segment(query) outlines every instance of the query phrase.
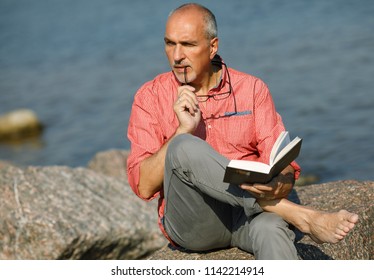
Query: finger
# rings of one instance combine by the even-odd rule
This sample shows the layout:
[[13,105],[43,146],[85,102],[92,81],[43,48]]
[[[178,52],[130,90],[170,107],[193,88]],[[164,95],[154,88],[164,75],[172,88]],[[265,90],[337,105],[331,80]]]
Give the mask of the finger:
[[272,191],[273,189],[273,187],[268,185],[260,184],[256,184],[252,185],[258,190],[263,191]]
[[187,96],[185,95],[192,97],[192,98],[195,97],[195,88],[191,86],[182,86],[178,88],[178,98],[182,97],[183,96]]
[[178,100],[177,100],[176,104],[178,112],[183,112],[187,111],[188,112],[192,115],[193,115],[198,112],[198,106],[193,102],[187,99],[182,98]]
[[183,85],[178,88],[178,92],[180,92],[184,90],[185,89],[190,90],[188,91],[194,92],[195,90],[195,88],[193,86],[189,85]]
[[183,85],[185,86],[180,86],[178,89],[178,97],[187,96],[191,97],[197,104],[197,100],[195,92],[195,88],[191,86],[187,85]]
[[260,190],[259,190],[252,185],[249,185],[243,184],[239,186],[241,187],[241,188],[245,190],[250,191],[250,192],[255,194],[259,194],[264,193]]
[[196,96],[192,93],[185,93],[181,94],[177,99],[177,103],[178,102],[180,103],[184,101],[191,102],[189,103],[196,105],[194,106],[198,106],[198,102]]
[[249,191],[254,197],[263,199],[268,200],[274,199],[274,195],[271,192],[267,191],[260,190],[256,187],[253,185],[249,185],[243,184],[239,186],[244,190]]
[[194,93],[190,93],[186,92],[187,93],[183,93],[178,97],[177,101],[180,103],[184,101],[191,103],[196,109],[198,106],[198,101]]
[[197,111],[198,111],[198,102],[196,96],[195,97],[194,93],[189,93],[188,92],[181,94],[178,98],[176,104],[178,104],[180,106],[184,106],[189,109],[190,112]]

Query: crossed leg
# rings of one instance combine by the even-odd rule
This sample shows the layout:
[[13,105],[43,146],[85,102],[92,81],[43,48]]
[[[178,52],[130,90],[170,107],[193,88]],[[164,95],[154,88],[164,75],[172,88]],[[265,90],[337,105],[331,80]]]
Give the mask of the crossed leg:
[[299,205],[285,199],[280,199],[278,200],[258,200],[258,202],[262,208],[266,211],[275,213],[281,216],[286,221],[292,224],[304,233],[309,235],[317,243],[336,243],[342,240],[354,227],[358,220],[358,215],[344,210],[330,213],[316,210],[305,206]]
[[[188,181],[193,185],[203,187],[206,195],[214,197],[220,192],[221,199],[224,197],[225,202],[235,207],[243,207],[245,210],[250,208],[248,202],[255,200],[251,197],[246,197],[240,188],[221,182],[224,172],[229,160],[219,154],[204,141],[196,137],[189,135],[180,135],[173,140],[169,145],[166,163],[172,166],[165,168],[165,179],[169,178],[173,169],[180,165],[181,173],[185,177],[183,180]],[[336,243],[342,240],[354,227],[358,220],[358,215],[349,212],[345,210],[331,213],[320,211],[294,203],[286,199],[266,200],[257,199],[256,205],[261,207],[265,211],[277,214],[287,222],[293,225],[306,234],[310,235],[315,242],[322,243]],[[210,185],[209,189],[204,187]]]

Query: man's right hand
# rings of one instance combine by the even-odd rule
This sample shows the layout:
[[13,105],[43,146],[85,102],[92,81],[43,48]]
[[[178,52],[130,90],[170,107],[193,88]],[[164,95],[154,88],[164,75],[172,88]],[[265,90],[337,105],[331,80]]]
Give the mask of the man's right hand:
[[176,133],[193,133],[196,129],[200,121],[201,117],[201,112],[198,105],[198,101],[194,92],[195,88],[189,85],[183,85],[178,88],[178,97],[174,104],[173,109],[176,114],[179,121],[179,126]]

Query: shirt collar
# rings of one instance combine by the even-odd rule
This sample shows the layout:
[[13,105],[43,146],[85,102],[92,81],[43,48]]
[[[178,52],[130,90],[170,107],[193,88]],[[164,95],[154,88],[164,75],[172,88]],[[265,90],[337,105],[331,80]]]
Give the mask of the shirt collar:
[[216,87],[212,88],[213,91],[220,91],[224,89],[226,84],[229,86],[226,82],[228,80],[227,76],[229,75],[227,73],[228,69],[226,65],[220,55],[216,54],[214,58],[212,60],[212,64],[214,64],[218,66],[222,69],[221,75],[219,80],[220,80]]

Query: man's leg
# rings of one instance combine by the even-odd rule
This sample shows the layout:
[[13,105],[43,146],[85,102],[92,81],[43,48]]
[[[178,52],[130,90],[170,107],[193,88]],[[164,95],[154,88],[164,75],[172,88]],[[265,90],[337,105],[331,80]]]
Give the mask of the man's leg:
[[[165,166],[164,186],[165,206],[164,221],[165,229],[169,236],[179,245],[187,249],[199,251],[221,248],[230,246],[231,242],[231,231],[232,207],[227,203],[220,202],[217,197],[225,196],[227,186],[223,186],[221,170],[228,164],[228,160],[217,153],[204,141],[191,135],[182,135],[175,138],[169,145],[166,157]],[[243,200],[242,191],[238,190],[237,196],[226,194],[231,200],[231,204],[240,205],[239,200]],[[255,200],[251,199],[250,203],[254,204]],[[257,211],[263,211],[258,206]]]
[[[292,233],[290,234],[286,223],[281,219],[269,218],[265,219],[268,215],[258,215],[263,218],[255,219],[263,221],[251,224],[259,228],[253,234],[248,229],[247,218],[263,211],[251,195],[237,186],[227,184],[222,181],[225,169],[229,161],[215,151],[204,141],[190,135],[184,135],[176,137],[169,145],[165,165],[165,176],[164,187],[166,202],[165,215],[164,220],[166,229],[171,238],[180,245],[187,248],[197,250],[225,247],[233,244],[231,234],[234,230],[242,243],[240,247],[253,253],[252,248],[260,248],[255,253],[257,258],[276,259],[282,258],[289,259],[297,259],[296,249],[288,254],[284,253],[282,257],[276,254],[270,255],[276,251],[269,247],[270,242],[264,242],[259,246],[251,244],[251,236],[267,236],[277,241],[277,248],[294,247]],[[238,209],[244,216],[244,223],[247,223],[246,230],[236,230]],[[284,227],[284,230],[276,231],[277,227]],[[271,232],[266,235],[259,233],[262,231]],[[260,238],[252,238],[256,243]],[[277,215],[269,215],[273,218]]]
[[294,260],[299,259],[296,248],[294,244],[295,237],[295,233],[289,228],[287,223],[282,218],[275,214],[267,212],[263,212],[251,218],[247,218],[244,213],[244,211],[237,209],[233,223],[232,234],[232,246],[237,247],[245,251],[252,252],[257,260]]
[[176,174],[172,174],[165,190],[166,203],[164,217],[164,223],[165,229],[171,239],[180,246],[187,249],[197,251],[201,251],[229,247],[231,242],[231,211],[232,207],[226,204],[220,202],[200,192],[196,189],[183,182]]
[[247,216],[251,216],[264,210],[257,204],[256,199],[247,191],[243,190],[236,185],[233,185],[223,182],[224,173],[229,160],[215,151],[208,143],[197,137],[187,134],[176,136],[169,144],[165,162],[165,169],[164,184],[165,192],[170,185],[170,181],[173,175],[179,177],[183,183],[215,199],[235,207],[239,207],[243,208]]
[[358,220],[358,215],[341,209],[340,211],[331,213],[319,211],[305,206],[299,205],[285,199],[278,199],[276,200],[260,200],[259,203],[264,210],[270,212],[275,213],[291,224],[292,224],[304,233],[309,234],[314,241],[318,243],[336,243],[342,240],[354,227]]

